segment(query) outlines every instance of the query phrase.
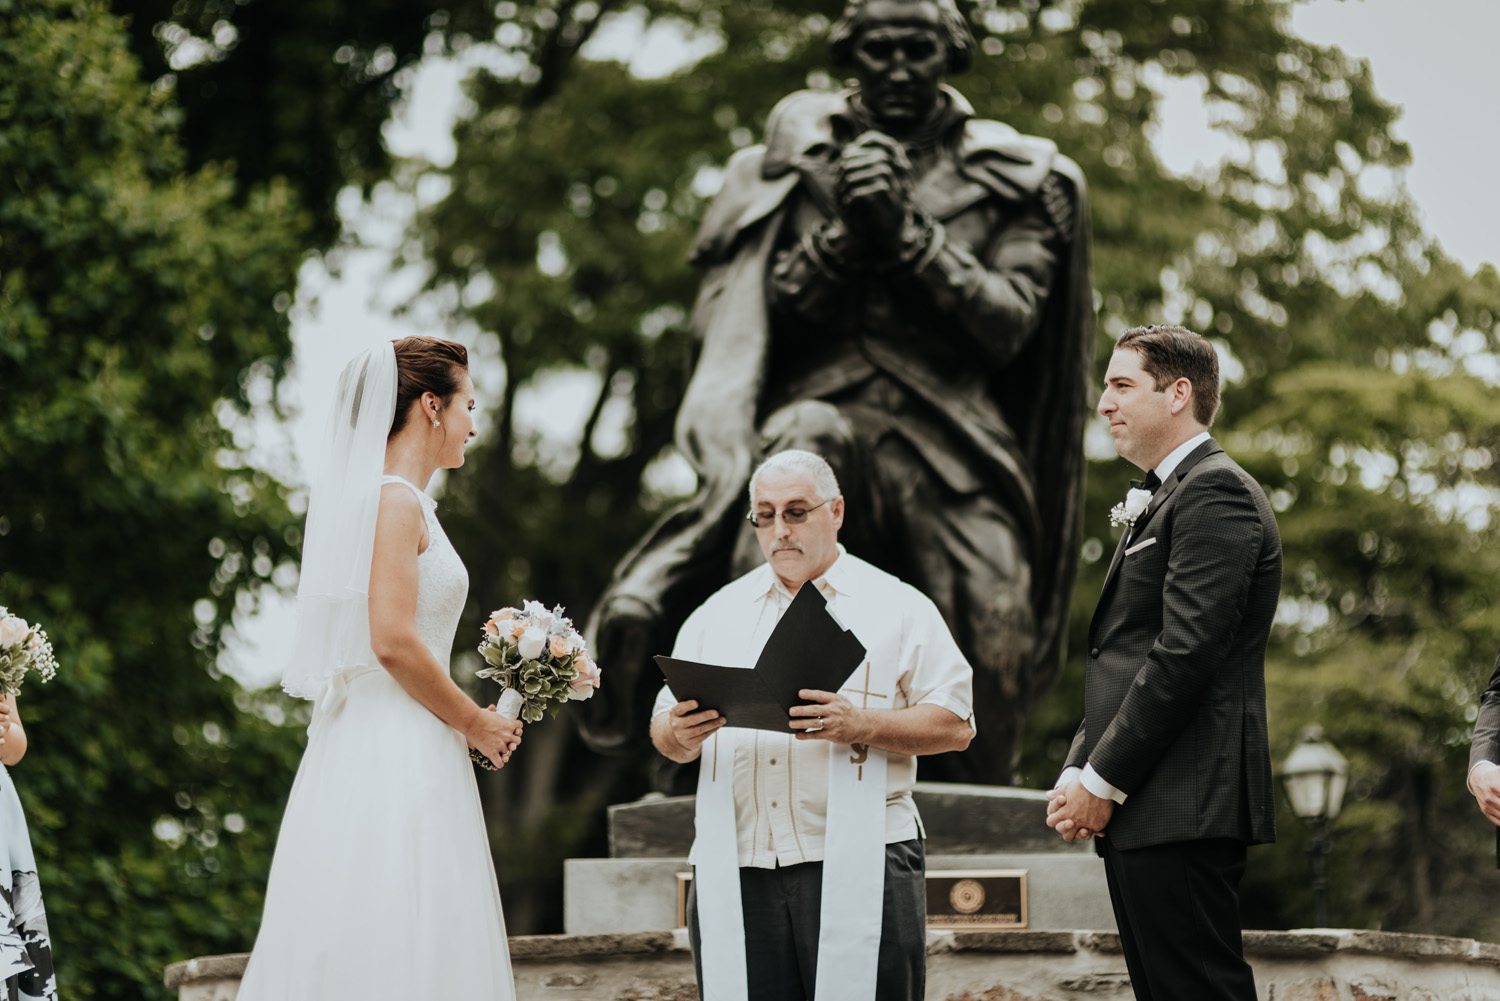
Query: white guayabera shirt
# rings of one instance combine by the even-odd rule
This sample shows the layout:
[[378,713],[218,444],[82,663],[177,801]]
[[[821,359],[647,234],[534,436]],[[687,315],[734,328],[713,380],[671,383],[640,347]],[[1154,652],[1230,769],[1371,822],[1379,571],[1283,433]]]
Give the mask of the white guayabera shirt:
[[[834,744],[821,740],[798,741],[793,735],[747,729],[736,743],[734,792],[740,866],[769,868],[823,860],[829,760]],[[885,600],[871,614],[901,628],[879,638],[879,651],[860,628],[854,630],[871,657],[879,656],[897,666],[894,698],[880,707],[898,709],[920,704],[940,705],[973,724],[971,669],[935,606],[924,595],[856,557],[846,555],[842,553],[825,575],[813,581],[835,618],[850,627],[850,613],[879,593],[888,598],[893,590],[900,608]],[[754,621],[753,651],[746,651],[751,666],[793,597],[766,564],[715,593],[683,624],[673,651],[673,657],[716,663],[709,655],[713,637],[727,633],[721,620]],[[923,834],[912,794],[918,766],[914,756],[887,753],[885,843],[906,841]],[[844,694],[857,706],[862,705],[865,667],[861,664],[843,688]],[[665,684],[657,696],[652,716],[668,711],[678,700]]]
[[[769,867],[825,860],[824,885],[842,887],[823,899],[816,995],[822,1000],[874,996],[861,982],[873,976],[879,944],[884,845],[919,836],[920,822],[911,794],[916,775],[915,757],[735,727],[730,723],[704,743],[697,811],[697,835],[691,857],[697,871],[706,1001],[744,998],[744,948],[735,866]],[[857,707],[895,709],[921,704],[939,705],[973,725],[972,672],[933,603],[914,588],[840,549],[840,555],[824,576],[813,582],[827,601],[830,613],[864,643],[868,655],[840,691]],[[792,597],[766,564],[721,589],[691,615],[679,633],[673,656],[730,666],[751,668]],[[664,685],[652,715],[668,710],[678,701]],[[733,762],[731,781],[718,781],[721,763]]]

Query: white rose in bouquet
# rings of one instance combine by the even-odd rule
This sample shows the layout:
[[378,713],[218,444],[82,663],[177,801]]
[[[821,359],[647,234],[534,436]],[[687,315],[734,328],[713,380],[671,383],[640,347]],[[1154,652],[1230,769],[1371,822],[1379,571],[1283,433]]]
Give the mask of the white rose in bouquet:
[[523,659],[534,660],[541,656],[547,642],[547,635],[544,629],[533,627],[527,629],[518,640],[518,652]]
[[9,648],[21,644],[31,632],[31,627],[25,620],[17,616],[7,616],[0,620],[0,647]]

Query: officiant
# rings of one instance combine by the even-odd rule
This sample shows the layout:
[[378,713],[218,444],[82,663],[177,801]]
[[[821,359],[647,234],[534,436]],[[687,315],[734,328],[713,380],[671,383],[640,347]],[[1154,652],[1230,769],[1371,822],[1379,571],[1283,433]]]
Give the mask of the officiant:
[[664,686],[656,701],[650,732],[656,749],[675,762],[701,759],[693,850],[694,884],[687,915],[700,996],[706,1000],[919,1001],[925,990],[925,874],[921,824],[912,796],[917,756],[964,750],[973,736],[972,671],[933,602],[914,588],[843,550],[838,541],[845,503],[830,465],[814,453],[790,449],[769,457],[750,477],[750,514],[765,563],[716,592],[681,626],[672,657],[731,667],[752,668],[782,615],[805,585],[816,589],[834,620],[858,639],[866,654],[837,693],[806,688],[798,694],[810,704],[791,706],[785,732],[745,728],[694,701],[680,701]]

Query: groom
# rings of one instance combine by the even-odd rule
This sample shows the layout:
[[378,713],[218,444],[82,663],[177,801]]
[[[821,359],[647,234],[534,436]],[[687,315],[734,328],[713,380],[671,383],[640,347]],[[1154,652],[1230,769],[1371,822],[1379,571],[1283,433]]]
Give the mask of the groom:
[[1084,716],[1050,801],[1047,822],[1067,840],[1093,837],[1102,858],[1132,986],[1139,1001],[1256,1000],[1252,971],[1243,958],[1237,887],[1246,865],[1246,846],[1274,841],[1273,795],[1266,726],[1264,654],[1279,595],[1282,559],[1279,532],[1263,490],[1207,433],[1220,401],[1217,355],[1206,339],[1180,326],[1129,329],[1116,344],[1097,411],[1108,419],[1117,452],[1148,474],[1140,490],[1111,513],[1113,523],[1126,526],[1090,626]]

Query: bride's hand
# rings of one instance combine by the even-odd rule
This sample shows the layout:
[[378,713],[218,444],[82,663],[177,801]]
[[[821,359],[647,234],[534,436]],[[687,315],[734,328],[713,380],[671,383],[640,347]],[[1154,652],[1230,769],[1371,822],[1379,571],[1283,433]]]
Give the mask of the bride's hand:
[[481,752],[498,768],[508,763],[511,753],[520,745],[523,725],[519,720],[511,720],[501,716],[491,708],[479,711],[465,734],[469,746]]

